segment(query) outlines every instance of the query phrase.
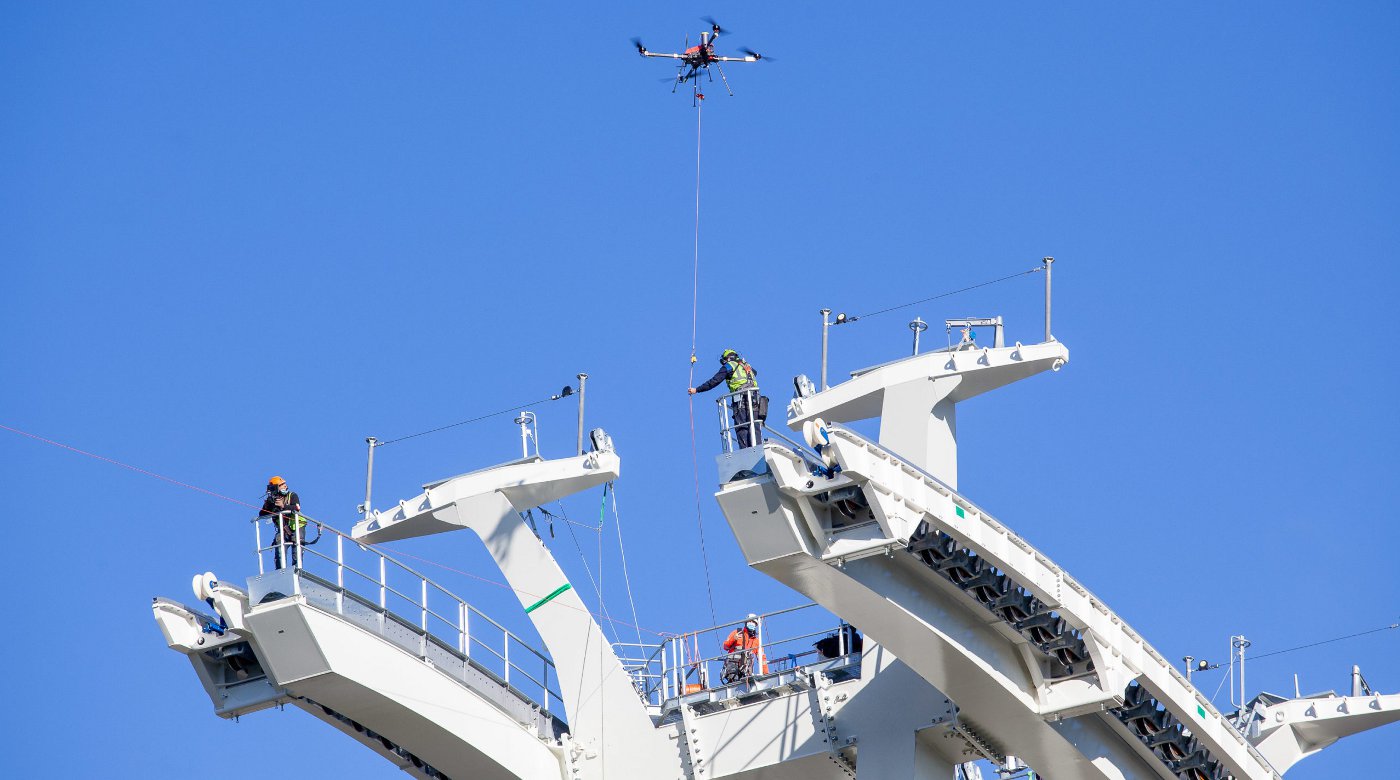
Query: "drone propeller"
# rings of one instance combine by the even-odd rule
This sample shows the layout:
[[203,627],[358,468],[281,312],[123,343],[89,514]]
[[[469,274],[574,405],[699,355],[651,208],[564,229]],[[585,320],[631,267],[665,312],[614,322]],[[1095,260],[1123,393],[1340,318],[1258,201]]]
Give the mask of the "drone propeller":
[[773,61],[773,59],[765,56],[749,48],[743,48],[739,50],[747,56],[759,60]]
[[645,55],[648,51],[639,38],[631,38],[631,43],[635,46],[639,53],[640,54]]
[[702,20],[711,26],[712,32],[716,34],[728,34],[732,31],[722,28],[713,17],[707,17],[702,17]]

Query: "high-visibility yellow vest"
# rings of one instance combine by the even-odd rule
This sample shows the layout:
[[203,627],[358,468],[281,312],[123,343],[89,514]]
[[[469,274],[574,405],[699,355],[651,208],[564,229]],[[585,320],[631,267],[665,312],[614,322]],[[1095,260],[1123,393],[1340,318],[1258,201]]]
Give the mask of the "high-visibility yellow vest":
[[294,530],[303,528],[307,522],[306,518],[297,513],[290,510],[291,492],[284,496],[277,496],[273,497],[273,505],[277,508],[277,512],[280,522],[285,524],[290,528]]
[[757,385],[754,378],[755,371],[745,362],[741,360],[732,360],[727,363],[732,369],[727,382],[728,389],[731,393]]

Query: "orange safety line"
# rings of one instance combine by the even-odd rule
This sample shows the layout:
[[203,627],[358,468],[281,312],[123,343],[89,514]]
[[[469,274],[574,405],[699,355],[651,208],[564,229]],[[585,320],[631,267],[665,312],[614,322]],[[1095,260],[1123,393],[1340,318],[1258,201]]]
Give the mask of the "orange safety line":
[[711,626],[718,623],[716,612],[713,601],[713,595],[703,525],[700,490],[698,479],[698,459],[696,443],[694,416],[694,396],[690,395],[690,425],[692,460],[696,517],[706,582],[707,596],[711,617]]
[[[238,505],[260,510],[261,506],[227,496],[212,490],[178,480],[155,472],[31,433],[0,423],[0,428],[50,445],[117,466]],[[411,558],[489,584],[532,598],[538,598],[538,595],[514,588],[506,584],[421,557],[397,550],[390,550],[394,555]],[[318,525],[334,534],[350,540],[356,544],[368,547],[378,547],[373,543],[360,541],[331,526],[308,515],[302,514],[305,519]],[[669,637],[673,634],[653,630],[599,615],[588,610],[582,609],[596,619],[610,621],[660,637]]]

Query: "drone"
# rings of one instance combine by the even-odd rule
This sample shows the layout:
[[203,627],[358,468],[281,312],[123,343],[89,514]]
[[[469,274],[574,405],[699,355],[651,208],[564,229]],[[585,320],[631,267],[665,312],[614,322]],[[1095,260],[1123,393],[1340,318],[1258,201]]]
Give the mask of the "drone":
[[712,64],[719,73],[723,84],[730,95],[734,94],[727,81],[720,63],[773,61],[748,48],[740,49],[744,57],[717,56],[715,52],[715,42],[725,31],[714,19],[706,17],[702,20],[710,24],[710,30],[701,32],[699,45],[690,47],[687,36],[683,53],[672,53],[654,52],[647,49],[639,39],[633,37],[632,42],[641,56],[651,58],[667,58],[679,60],[678,73],[672,83],[673,94],[682,83],[691,82],[695,87],[696,98],[703,98],[698,85],[702,74],[712,82],[714,78],[709,69]]

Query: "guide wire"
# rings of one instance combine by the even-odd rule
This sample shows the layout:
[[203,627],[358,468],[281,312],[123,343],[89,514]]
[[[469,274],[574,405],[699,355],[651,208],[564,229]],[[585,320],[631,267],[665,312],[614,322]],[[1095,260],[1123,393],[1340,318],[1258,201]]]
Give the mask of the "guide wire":
[[544,403],[566,397],[565,395],[555,395],[548,398],[516,405],[501,410],[436,428],[383,441],[377,442],[375,446],[380,447],[459,426],[483,420],[522,409],[526,407]]
[[[0,423],[1,429],[62,449],[148,476],[246,508],[261,510],[261,505],[235,498],[204,487],[184,482],[162,474]],[[400,550],[382,547],[378,544],[356,539],[352,536],[310,515],[301,514],[306,520],[337,536],[341,537],[359,546],[385,551],[397,557],[410,558],[525,597],[531,602],[548,594],[535,594],[483,576]],[[618,624],[664,638],[674,636],[671,632],[658,631],[618,620],[567,604],[559,603],[563,607],[585,612],[598,620]]]
[[[698,274],[700,253],[701,163],[701,125],[703,100],[696,100],[697,133],[695,183],[694,260],[693,266],[691,355],[690,353],[688,388],[695,387],[694,374],[697,361],[698,307]],[[689,395],[689,416],[696,518],[706,585],[706,589],[712,625],[717,622],[713,598],[713,590],[704,535],[700,490],[698,476],[698,460],[694,414],[694,394]]]
[[1270,652],[1250,656],[1248,660],[1255,661],[1265,658],[1310,648],[1389,630],[1400,628],[1400,623],[1395,623],[1373,629],[1343,636]]
[[694,412],[694,396],[691,396],[690,410],[691,445],[693,469],[695,504],[696,518],[705,576],[707,597],[711,618],[711,625],[718,624],[713,598],[713,591],[704,534],[699,483],[698,478],[698,459],[695,435]]
[[[537,507],[541,513],[552,520],[558,520],[568,524],[589,530],[589,531],[598,532],[602,530],[601,524],[597,526],[582,522],[573,520],[565,515],[557,515],[546,508],[542,506]],[[563,511],[561,504],[561,512]]]
[[966,292],[1024,276],[1043,271],[1043,266],[1025,271],[936,295],[926,298],[894,306],[868,313],[847,318],[846,322],[852,322],[897,310]]
[[187,483],[132,465],[120,461],[87,451],[6,425],[0,423],[0,428],[41,442],[152,477],[165,481],[172,484],[209,495],[228,502],[257,509],[261,507],[194,485]]
[[[612,505],[621,561],[625,587],[635,626],[639,621],[632,588],[630,584],[630,575],[626,559],[620,521],[620,516],[617,506],[616,487],[609,483],[612,488]],[[637,641],[639,645],[643,644],[640,629],[637,630]]]
[[1211,703],[1213,704],[1221,691],[1226,681],[1232,679],[1232,675],[1222,675],[1220,682],[1217,687],[1216,691],[1212,695],[1210,699]]
[[[1254,661],[1306,649],[1389,630],[1400,629],[1400,623],[1393,623],[1377,628],[1342,636],[1251,656],[1247,660]],[[1229,668],[1229,674],[1222,676],[1221,680],[1211,698],[1212,703],[1223,688],[1226,681],[1233,679],[1234,667],[1232,662]],[[1218,669],[1221,664],[1215,664],[1206,668],[1210,670]]]
[[701,173],[701,113],[703,102],[699,102],[696,107],[697,111],[697,142],[696,165],[695,208],[693,282],[691,364],[692,368],[691,377],[693,387],[693,367],[696,361],[698,310],[698,278],[700,235]]
[[[602,577],[603,563],[601,557],[601,518],[599,527],[593,528],[583,524],[568,521],[567,512],[561,502],[556,501],[560,511],[566,521],[566,527],[577,551],[591,585],[593,588],[606,623],[610,623],[612,619],[607,609],[602,590]],[[598,536],[598,565],[599,571],[596,579],[573,529],[573,525],[579,525],[595,532]],[[610,642],[617,642],[616,630],[614,627],[614,635]],[[607,633],[604,629],[603,637],[607,640]]]

